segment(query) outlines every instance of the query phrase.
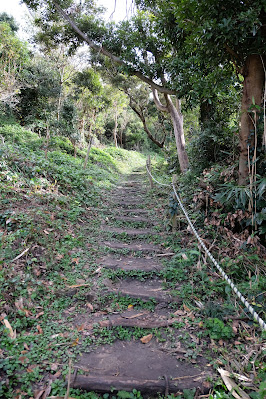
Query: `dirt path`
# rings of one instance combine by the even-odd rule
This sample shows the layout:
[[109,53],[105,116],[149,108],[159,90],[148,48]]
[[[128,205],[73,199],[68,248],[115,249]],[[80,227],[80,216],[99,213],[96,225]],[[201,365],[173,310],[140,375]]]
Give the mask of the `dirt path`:
[[182,307],[183,299],[166,288],[160,273],[164,267],[163,259],[169,259],[163,256],[167,252],[154,237],[159,234],[156,221],[152,220],[147,209],[147,197],[143,174],[134,173],[126,182],[120,184],[111,194],[109,209],[102,224],[102,239],[99,250],[103,255],[97,259],[99,276],[95,281],[95,290],[102,303],[97,312],[80,316],[79,321],[88,337],[96,333],[101,337],[109,337],[110,341],[102,339],[103,343],[83,351],[75,365],[76,369],[83,372],[72,375],[71,386],[91,391],[104,392],[136,389],[144,393],[154,394],[159,393],[165,394],[180,392],[186,389],[196,389],[198,393],[206,394],[211,386],[208,380],[212,377],[213,372],[205,353],[203,342],[198,338],[195,324],[188,322],[195,317]]

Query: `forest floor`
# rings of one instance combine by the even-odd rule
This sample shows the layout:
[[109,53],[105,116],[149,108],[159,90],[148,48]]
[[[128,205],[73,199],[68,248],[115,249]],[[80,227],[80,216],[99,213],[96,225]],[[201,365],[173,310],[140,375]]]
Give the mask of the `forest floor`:
[[[7,145],[1,173],[2,183],[0,220],[1,224],[0,303],[0,397],[14,399],[33,398],[37,399],[54,398],[97,399],[101,393],[103,398],[137,399],[144,395],[154,398],[177,397],[186,399],[199,397],[230,398],[226,386],[235,382],[241,397],[262,398],[265,387],[258,388],[264,378],[263,341],[259,330],[226,288],[226,284],[209,264],[183,219],[179,218],[178,230],[174,233],[168,229],[169,217],[165,214],[170,194],[160,189],[150,190],[144,168],[145,157],[122,150],[94,151],[91,156],[91,164],[85,172],[80,167],[83,161],[57,151],[51,152],[46,160],[36,137],[31,136],[33,150],[23,146]],[[233,253],[229,243],[222,242],[223,248],[219,249],[210,234],[201,233],[207,245],[221,257]],[[252,252],[247,258],[249,262],[256,255],[258,270],[263,260]]]

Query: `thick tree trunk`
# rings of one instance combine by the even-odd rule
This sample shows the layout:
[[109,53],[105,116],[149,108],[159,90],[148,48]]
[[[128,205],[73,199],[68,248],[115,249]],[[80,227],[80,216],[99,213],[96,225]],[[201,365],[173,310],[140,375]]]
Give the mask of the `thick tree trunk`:
[[185,147],[185,139],[183,125],[183,117],[180,111],[180,107],[179,103],[177,103],[177,107],[175,107],[169,95],[167,95],[167,98],[168,108],[171,118],[174,130],[175,140],[176,141],[177,153],[181,171],[183,173],[188,169],[189,165],[189,163],[187,153]]
[[246,185],[248,182],[249,173],[248,162],[248,157],[254,152],[254,125],[257,121],[257,113],[252,112],[252,105],[256,105],[261,106],[262,102],[264,82],[265,78],[262,60],[260,56],[261,55],[253,54],[248,56],[245,62],[243,70],[244,70],[244,76],[243,91],[241,107],[241,124],[239,136],[240,149],[239,166],[239,185]]
[[157,91],[152,88],[154,101],[157,109],[163,112],[170,112],[171,120],[173,125],[176,144],[178,158],[181,171],[183,173],[188,169],[189,163],[187,153],[185,147],[185,139],[183,127],[183,117],[180,110],[180,100],[177,100],[177,106],[175,107],[172,101],[170,96],[165,94],[165,98],[167,105],[165,106],[160,102]]
[[200,112],[199,121],[202,129],[207,128],[210,123],[212,120],[212,119],[214,112],[214,106],[205,100],[203,99],[201,99],[200,106]]

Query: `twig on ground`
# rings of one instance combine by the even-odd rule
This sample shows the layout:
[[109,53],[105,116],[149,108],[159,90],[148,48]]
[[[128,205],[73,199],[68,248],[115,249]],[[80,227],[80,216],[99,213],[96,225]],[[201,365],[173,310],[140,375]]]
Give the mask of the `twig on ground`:
[[10,264],[11,263],[19,259],[23,256],[29,251],[30,247],[26,249],[20,254],[12,260],[11,260]]
[[65,393],[64,399],[69,399],[70,384],[71,378],[71,371],[72,359],[69,359],[69,366],[68,381],[66,395]]

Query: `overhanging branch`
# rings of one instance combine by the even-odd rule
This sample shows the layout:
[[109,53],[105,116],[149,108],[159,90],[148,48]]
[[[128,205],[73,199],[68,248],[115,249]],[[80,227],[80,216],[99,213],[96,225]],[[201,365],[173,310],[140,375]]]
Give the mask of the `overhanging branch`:
[[[122,60],[103,47],[98,45],[85,34],[81,31],[75,23],[63,9],[59,5],[56,1],[52,0],[52,2],[59,13],[69,24],[72,28],[79,36],[83,40],[94,50],[102,54],[110,59],[115,63],[119,65],[124,66],[128,68],[130,66],[126,62]],[[131,74],[137,76],[141,80],[160,92],[166,94],[170,94],[174,95],[177,93],[165,87],[159,85],[154,82],[149,78],[144,75],[139,71],[135,70],[132,70]]]

